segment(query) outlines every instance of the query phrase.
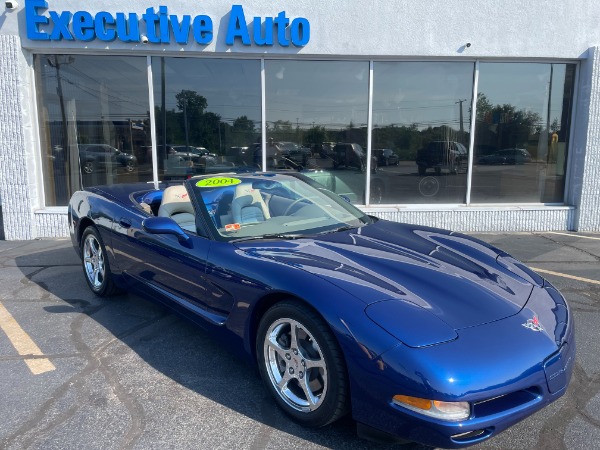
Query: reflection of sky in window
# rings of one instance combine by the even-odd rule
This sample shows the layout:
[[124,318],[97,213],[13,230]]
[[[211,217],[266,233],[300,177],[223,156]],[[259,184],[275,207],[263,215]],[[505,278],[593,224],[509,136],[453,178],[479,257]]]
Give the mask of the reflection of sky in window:
[[374,66],[373,122],[375,126],[409,126],[415,123],[420,128],[448,125],[458,130],[460,124],[460,108],[462,103],[464,125],[469,123],[469,111],[472,93],[473,63],[433,62],[377,62]]
[[368,90],[369,62],[335,61],[265,61],[267,120],[269,125],[278,120],[289,121],[292,125],[307,128],[317,125],[332,129],[345,128],[351,123],[357,126],[366,125],[368,114]]
[[530,63],[480,63],[479,92],[484,93],[492,105],[512,104],[518,110],[538,113],[545,122],[548,103],[548,93],[550,86],[551,65],[552,67],[552,89],[550,122],[557,118],[560,122],[562,111],[562,103],[566,69],[566,64]]
[[[145,57],[59,55],[57,59],[64,99],[66,104],[71,100],[75,100],[75,113],[78,121],[98,121],[102,120],[123,121],[130,119],[148,118],[148,91],[146,61]],[[56,94],[58,84],[55,55],[38,55],[43,69],[41,75],[49,101]],[[57,99],[47,103],[50,120],[61,120],[60,106]]]
[[[259,125],[261,118],[260,61],[256,60],[181,58],[165,58],[165,65],[166,109],[178,111],[176,95],[183,90],[191,90],[206,98],[207,102],[207,111],[220,115],[222,121],[232,124],[237,117],[245,116]],[[160,58],[153,58],[153,73],[155,93],[155,104],[160,107],[161,71]]]
[[[277,120],[287,121],[302,128],[321,125],[331,128],[343,128],[349,125],[364,126],[367,121],[369,63],[358,61],[302,61],[266,60],[266,84],[267,118],[270,125]],[[376,62],[374,68],[373,122],[375,126],[408,126],[416,122],[420,128],[447,124],[458,130],[461,100],[467,100],[462,103],[464,125],[468,127],[472,88],[473,62]],[[148,117],[148,101],[146,58],[127,56],[103,56],[63,55],[59,57],[62,87],[65,100],[75,99],[77,119],[90,121],[106,119],[115,121],[132,119],[137,120]],[[243,115],[260,124],[260,60],[201,58],[165,58],[166,108],[177,111],[175,95],[183,89],[195,91],[207,99],[208,111],[218,114],[228,123]],[[500,63],[486,62],[480,64],[479,92],[484,94],[493,105],[511,104],[518,110],[536,112],[546,121],[551,64],[545,63]],[[39,55],[50,120],[60,120],[60,107],[55,95],[57,82],[56,68],[48,64],[48,58],[54,65],[54,56]],[[550,121],[561,118],[566,64],[553,64]],[[153,69],[156,105],[160,105],[161,74],[159,58],[153,58]]]

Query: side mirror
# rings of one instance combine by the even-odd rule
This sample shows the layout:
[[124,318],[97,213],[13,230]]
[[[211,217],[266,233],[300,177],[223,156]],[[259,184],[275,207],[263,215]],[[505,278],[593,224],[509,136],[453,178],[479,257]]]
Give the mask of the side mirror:
[[191,243],[191,238],[185,232],[173,219],[166,217],[150,217],[142,220],[142,228],[147,232],[153,234],[171,234],[177,236],[178,240],[182,245],[189,246]]

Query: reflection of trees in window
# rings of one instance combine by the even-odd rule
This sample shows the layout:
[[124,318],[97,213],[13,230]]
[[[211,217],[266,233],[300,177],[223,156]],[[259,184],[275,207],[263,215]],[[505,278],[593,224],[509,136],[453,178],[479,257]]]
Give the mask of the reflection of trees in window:
[[[539,135],[543,128],[542,118],[539,113],[533,111],[519,110],[513,105],[509,104],[501,104],[493,105],[488,99],[484,93],[479,93],[477,99],[477,129],[476,131],[477,139],[480,149],[526,148],[528,143],[533,135]],[[486,154],[483,151],[480,156]]]
[[[169,145],[182,145],[207,148],[211,152],[221,155],[225,153],[225,148],[233,146],[247,146],[256,141],[256,128],[254,122],[245,116],[241,116],[233,120],[231,124],[225,122],[219,114],[207,111],[208,105],[207,99],[195,91],[184,89],[175,95],[177,110],[167,110],[163,112],[160,106],[156,106],[156,116],[165,119],[157,122],[159,126],[164,122],[166,126],[165,142]],[[162,136],[163,131],[160,127],[158,131]]]

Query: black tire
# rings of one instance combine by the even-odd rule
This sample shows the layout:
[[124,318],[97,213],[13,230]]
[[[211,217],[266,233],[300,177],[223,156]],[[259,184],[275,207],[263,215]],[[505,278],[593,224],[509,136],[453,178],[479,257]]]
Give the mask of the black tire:
[[90,174],[94,172],[95,166],[94,168],[94,163],[91,161],[85,161],[83,165],[82,166],[82,171],[86,174]]
[[132,172],[135,170],[136,166],[135,162],[133,161],[127,161],[125,165],[125,170],[128,172]]
[[[262,318],[259,326],[256,343],[256,352],[260,374],[267,388],[281,409],[295,420],[303,425],[313,427],[321,427],[337,420],[347,413],[349,403],[347,373],[344,360],[338,344],[327,325],[320,316],[297,301],[287,300],[272,306]],[[292,338],[292,330],[296,331],[296,347]]]
[[114,295],[118,290],[113,281],[106,250],[99,233],[97,229],[92,226],[88,226],[83,232],[81,241],[80,252],[84,277],[91,291],[101,297],[106,297]]

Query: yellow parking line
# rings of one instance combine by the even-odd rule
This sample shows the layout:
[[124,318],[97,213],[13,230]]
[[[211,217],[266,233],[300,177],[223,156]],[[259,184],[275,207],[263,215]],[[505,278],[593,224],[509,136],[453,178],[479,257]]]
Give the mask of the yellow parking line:
[[[0,327],[5,333],[13,346],[21,356],[44,356],[39,348],[29,336],[21,327],[4,306],[0,302]],[[35,375],[55,370],[55,366],[46,358],[36,358],[32,359],[24,359],[31,372]]]
[[596,284],[600,285],[600,281],[586,278],[579,277],[562,273],[536,268],[533,267],[531,268],[537,272],[548,274],[560,277],[571,279],[588,283]]
[[569,233],[555,232],[549,231],[541,234],[552,234],[561,235],[579,238],[589,239],[596,240],[600,240],[600,237],[585,236],[576,234]]

